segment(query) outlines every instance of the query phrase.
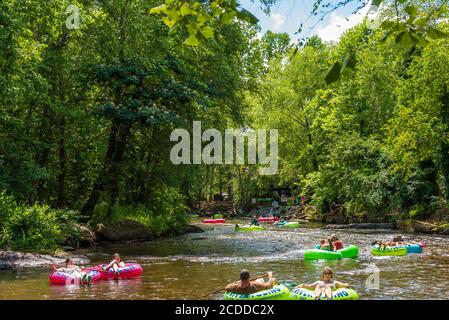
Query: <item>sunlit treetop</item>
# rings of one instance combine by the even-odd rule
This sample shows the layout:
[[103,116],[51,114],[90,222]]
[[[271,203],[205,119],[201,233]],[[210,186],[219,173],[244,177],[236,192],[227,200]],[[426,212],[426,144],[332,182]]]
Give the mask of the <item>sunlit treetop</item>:
[[[438,28],[438,22],[448,15],[448,0],[337,0],[315,0],[310,16],[318,16],[321,22],[328,14],[348,5],[356,5],[355,13],[369,5],[369,12],[376,12],[380,10],[385,13],[379,28],[384,31],[384,37],[378,42],[382,43],[392,36],[398,45],[406,49],[410,49],[419,45],[426,46],[431,40],[446,39],[449,35]],[[185,44],[195,46],[206,40],[214,37],[216,24],[226,25],[236,20],[246,21],[251,24],[257,24],[258,20],[254,15],[242,7],[240,1],[236,0],[166,0],[163,4],[150,10],[150,13],[160,15],[162,20],[169,28],[169,33],[173,33],[182,29],[187,30],[188,34]],[[336,62],[330,69],[325,81],[329,84],[338,80],[342,71],[348,68],[352,69],[356,66],[354,53],[349,53],[343,63]],[[251,0],[259,2],[263,10],[269,15],[270,8],[281,0]],[[298,34],[301,34],[303,25],[299,20]],[[307,43],[307,39],[299,40],[299,45]]]

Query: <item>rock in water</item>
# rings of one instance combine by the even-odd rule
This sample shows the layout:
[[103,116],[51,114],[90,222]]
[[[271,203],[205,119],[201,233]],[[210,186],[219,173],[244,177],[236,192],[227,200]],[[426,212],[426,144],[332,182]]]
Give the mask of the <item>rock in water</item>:
[[186,231],[186,233],[201,233],[205,232],[204,230],[197,226],[193,225],[188,225]]
[[153,240],[153,235],[150,229],[143,224],[139,222],[131,220],[125,220],[118,223],[107,225],[97,225],[96,231],[98,240],[108,242],[136,241],[146,241]]
[[352,224],[335,224],[327,225],[321,229],[392,229],[393,225],[390,223],[356,223]]
[[[42,267],[49,268],[51,262],[53,262],[57,265],[63,265],[65,261],[65,258],[53,257],[49,255],[45,255],[29,253],[18,252],[8,251],[0,251],[0,269],[24,268],[31,267]],[[78,265],[84,265],[90,263],[90,261],[87,257],[83,256],[70,256],[74,263]]]

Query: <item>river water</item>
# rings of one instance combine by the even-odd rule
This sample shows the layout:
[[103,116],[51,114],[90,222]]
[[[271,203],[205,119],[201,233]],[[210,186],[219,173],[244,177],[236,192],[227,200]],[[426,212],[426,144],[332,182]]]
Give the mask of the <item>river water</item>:
[[[423,254],[413,254],[402,257],[373,257],[369,252],[370,244],[375,240],[392,238],[396,233],[390,230],[339,230],[334,232],[347,244],[355,244],[361,249],[358,259],[345,259],[333,261],[304,261],[303,256],[304,251],[313,247],[322,238],[328,237],[331,231],[314,228],[303,228],[288,230],[280,229],[269,225],[267,231],[248,233],[235,233],[233,224],[210,226],[199,224],[206,232],[136,244],[103,246],[76,252],[87,255],[93,264],[103,263],[109,260],[114,252],[119,252],[124,260],[136,261],[143,266],[144,271],[140,279],[100,281],[88,287],[50,285],[48,278],[49,270],[43,269],[27,269],[0,271],[0,299],[196,299],[222,299],[221,293],[203,298],[204,294],[215,291],[228,283],[238,279],[240,269],[246,268],[254,275],[264,274],[268,271],[272,271],[279,282],[291,288],[299,283],[310,283],[319,279],[322,270],[326,265],[334,270],[334,279],[350,283],[359,294],[361,299],[448,299],[449,279],[446,272],[449,265],[449,237],[426,235],[405,235],[405,239],[428,242]],[[374,267],[379,269],[379,288],[373,288],[373,282],[367,282]]]

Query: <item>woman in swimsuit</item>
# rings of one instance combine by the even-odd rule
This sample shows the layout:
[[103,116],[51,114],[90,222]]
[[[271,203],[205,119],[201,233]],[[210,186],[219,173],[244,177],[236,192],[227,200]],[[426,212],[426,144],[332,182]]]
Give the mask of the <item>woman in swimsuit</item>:
[[302,284],[298,287],[315,290],[315,300],[320,300],[322,295],[324,294],[328,300],[332,300],[333,296],[333,291],[340,288],[348,288],[350,285],[347,283],[343,283],[332,279],[333,275],[332,271],[329,267],[325,267],[322,273],[321,280],[309,285]]

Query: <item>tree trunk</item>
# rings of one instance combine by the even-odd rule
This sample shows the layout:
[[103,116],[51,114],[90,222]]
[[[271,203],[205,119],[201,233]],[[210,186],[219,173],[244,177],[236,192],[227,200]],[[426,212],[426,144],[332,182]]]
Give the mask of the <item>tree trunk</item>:
[[112,209],[115,204],[118,197],[119,186],[118,185],[121,174],[121,166],[130,133],[131,126],[120,124],[114,120],[111,126],[108,148],[102,168],[92,190],[89,198],[81,211],[82,215],[89,217],[91,216],[99,200],[101,192],[108,191],[110,192],[110,199],[109,213],[111,213]]
[[116,142],[117,145],[115,149],[115,153],[113,157],[110,175],[109,192],[110,190],[110,201],[109,205],[108,214],[110,216],[112,215],[112,211],[116,204],[119,197],[119,182],[122,172],[122,166],[123,160],[127,145],[131,127],[128,125],[124,125],[122,124],[119,129],[118,139]]
[[65,206],[65,185],[66,167],[66,163],[65,140],[65,118],[66,117],[62,116],[59,129],[60,133],[59,144],[59,166],[60,172],[58,178],[58,190],[57,207],[62,208]]
[[[50,151],[50,147],[52,140],[52,131],[53,123],[51,114],[48,106],[44,106],[42,113],[42,118],[39,131],[40,140],[39,138],[40,145],[36,153],[36,162],[40,168],[47,168],[49,160]],[[42,202],[46,202],[47,196],[47,179],[40,179],[37,183],[37,187],[38,199]]]
[[[449,144],[447,141],[443,141],[441,144],[440,164],[439,165],[441,174],[443,178],[444,192],[443,192],[445,200],[449,200]],[[442,121],[444,124],[449,125],[449,94],[448,89],[446,84],[444,87],[443,94],[441,98],[442,104],[442,112],[441,110]]]

